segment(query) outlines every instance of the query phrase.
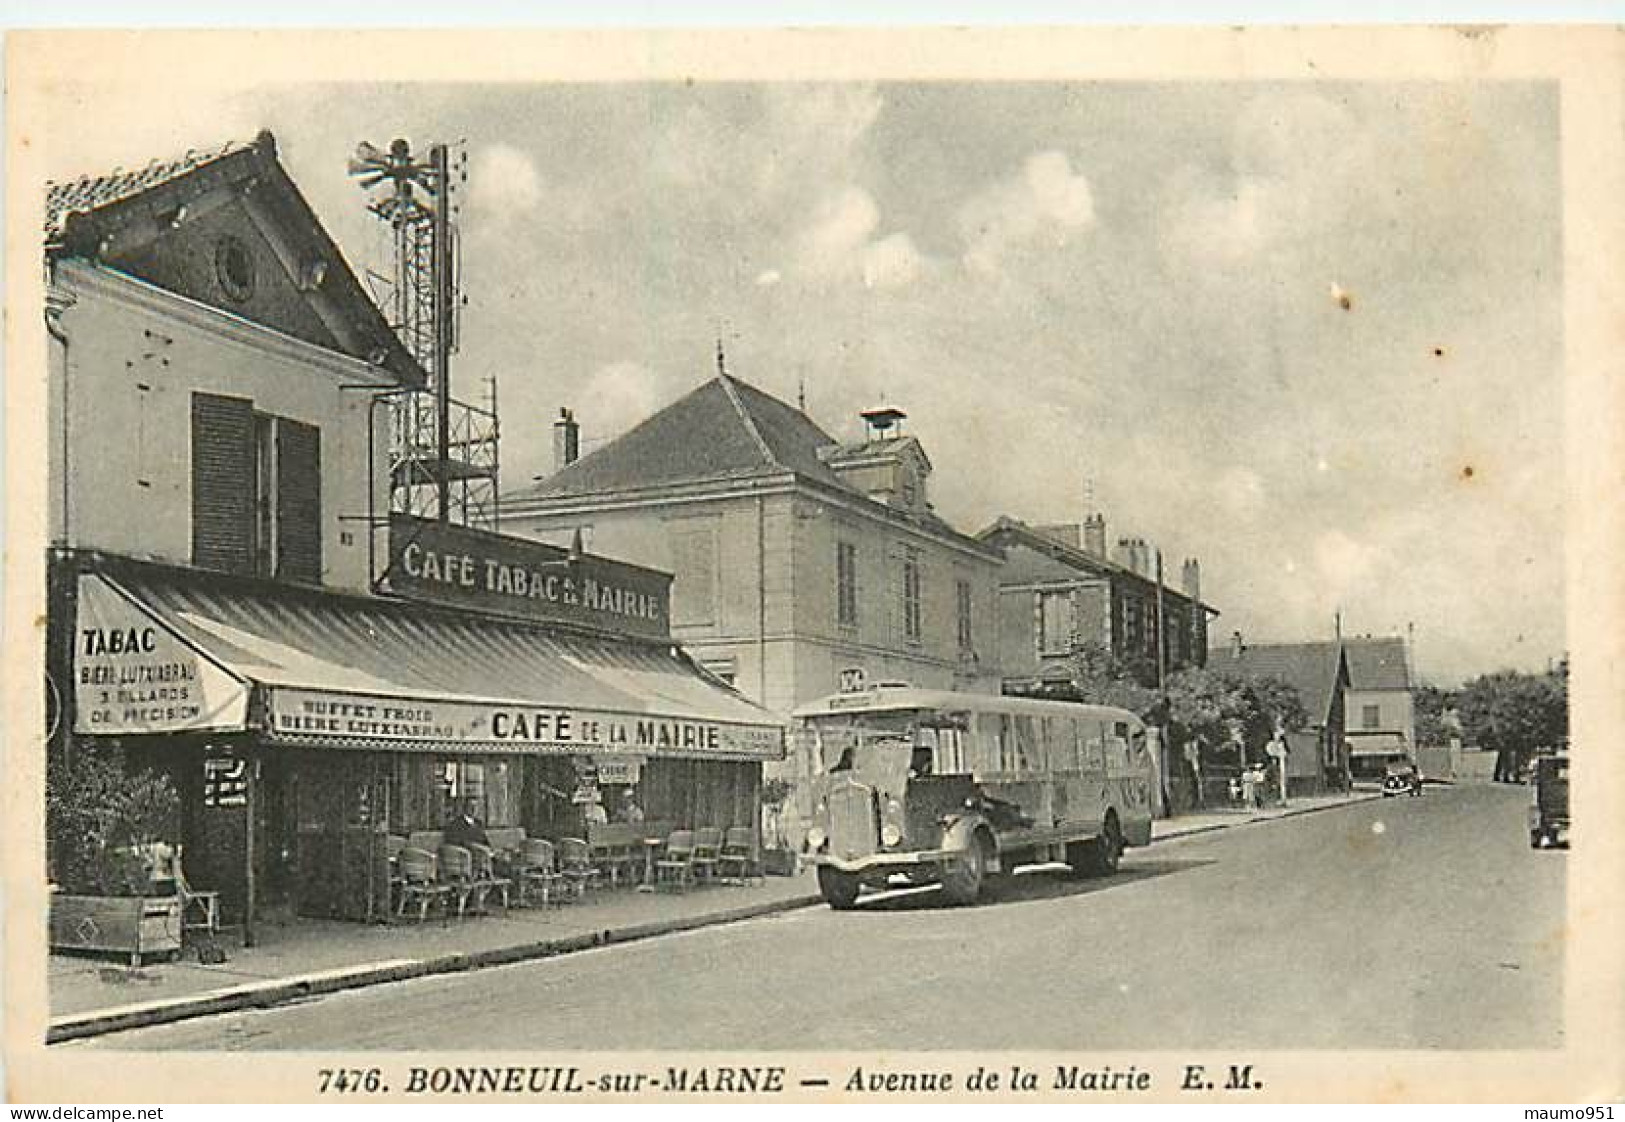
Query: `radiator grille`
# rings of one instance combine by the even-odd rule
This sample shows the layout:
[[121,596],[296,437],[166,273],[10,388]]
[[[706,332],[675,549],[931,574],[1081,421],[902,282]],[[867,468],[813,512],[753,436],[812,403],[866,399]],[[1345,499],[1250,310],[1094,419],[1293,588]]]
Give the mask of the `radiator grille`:
[[832,852],[845,860],[871,854],[878,846],[878,828],[871,788],[856,784],[849,784],[832,791],[829,796],[830,846]]

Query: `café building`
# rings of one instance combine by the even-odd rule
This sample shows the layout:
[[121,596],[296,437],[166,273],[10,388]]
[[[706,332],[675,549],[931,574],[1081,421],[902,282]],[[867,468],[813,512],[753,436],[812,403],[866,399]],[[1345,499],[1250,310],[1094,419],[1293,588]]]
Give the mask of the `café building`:
[[180,834],[193,887],[219,891],[228,922],[252,923],[269,912],[372,920],[387,915],[389,841],[438,828],[471,799],[488,829],[532,837],[587,837],[597,817],[688,827],[757,827],[761,765],[784,755],[779,720],[697,666],[669,637],[669,575],[580,552],[399,515],[391,523],[389,564],[376,595],[356,595],[106,555],[75,557],[74,728],[80,738],[118,738],[133,763],[170,774],[183,796]]

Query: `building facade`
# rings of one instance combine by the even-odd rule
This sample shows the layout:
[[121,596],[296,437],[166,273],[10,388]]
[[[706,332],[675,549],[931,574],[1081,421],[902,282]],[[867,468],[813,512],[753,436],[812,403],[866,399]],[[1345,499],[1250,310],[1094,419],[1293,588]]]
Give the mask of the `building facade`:
[[1006,691],[1024,692],[1070,682],[1076,670],[1075,656],[1086,647],[1106,653],[1152,682],[1159,668],[1165,672],[1206,663],[1208,618],[1219,613],[1201,600],[1199,562],[1185,559],[1178,588],[1159,580],[1149,547],[1141,540],[1123,539],[1117,560],[1106,557],[1104,518],[1094,513],[1083,524],[1032,527],[1015,519],[1001,518],[977,536],[1006,556],[998,593],[998,640],[996,655]]
[[473,800],[487,826],[554,837],[588,832],[587,804],[638,801],[648,821],[680,826],[756,826],[761,761],[783,757],[778,720],[706,675],[671,641],[669,576],[567,549],[409,517],[389,518],[389,398],[422,387],[427,377],[362,290],[262,135],[253,141],[128,173],[51,186],[46,237],[50,488],[46,676],[51,700],[48,772],[59,782],[102,759],[168,779],[180,802],[165,844],[179,845],[192,887],[218,893],[225,917],[251,934],[263,912],[376,919],[390,907],[391,857],[412,837],[433,838],[451,810]]
[[1211,651],[1208,665],[1211,670],[1278,679],[1295,688],[1307,717],[1304,728],[1286,733],[1288,795],[1316,794],[1331,790],[1346,790],[1351,778],[1347,729],[1348,695],[1350,678],[1349,661],[1341,641],[1292,643],[1248,644],[1236,633],[1228,647]]
[[[842,446],[802,412],[729,374],[723,372],[620,437],[502,500],[502,530],[563,544],[579,533],[594,551],[673,573],[673,633],[708,669],[781,714],[860,679],[905,681],[924,687],[997,692],[995,612],[1000,556],[995,548],[955,530],[933,512],[927,495],[931,463],[917,439],[899,432],[902,415],[893,409],[869,413],[870,439]],[[575,445],[573,417],[564,416],[556,448]]]
[[1415,762],[1417,746],[1411,674],[1405,639],[1395,636],[1344,639],[1350,673],[1350,685],[1347,698],[1347,734],[1350,745],[1351,767],[1356,777],[1378,777],[1389,761],[1409,759]]

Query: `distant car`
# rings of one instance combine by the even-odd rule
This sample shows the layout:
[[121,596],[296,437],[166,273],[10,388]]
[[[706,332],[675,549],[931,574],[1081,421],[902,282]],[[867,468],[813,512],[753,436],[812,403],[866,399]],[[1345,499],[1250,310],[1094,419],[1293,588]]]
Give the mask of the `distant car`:
[[1386,765],[1382,786],[1382,793],[1385,798],[1402,794],[1407,794],[1413,797],[1420,796],[1423,788],[1423,778],[1414,764],[1407,761],[1396,761]]
[[1538,756],[1533,762],[1530,781],[1531,791],[1531,804],[1529,810],[1529,829],[1531,846],[1536,849],[1546,845],[1567,847],[1570,822],[1569,817],[1569,761],[1567,755]]

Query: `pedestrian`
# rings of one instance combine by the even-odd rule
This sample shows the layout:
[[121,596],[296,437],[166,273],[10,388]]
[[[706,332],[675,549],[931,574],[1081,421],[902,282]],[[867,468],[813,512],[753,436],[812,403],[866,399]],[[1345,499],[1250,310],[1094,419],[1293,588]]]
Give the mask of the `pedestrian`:
[[457,810],[445,824],[442,831],[442,844],[467,848],[470,844],[489,845],[488,836],[483,822],[478,816],[479,798],[467,797],[461,801]]

